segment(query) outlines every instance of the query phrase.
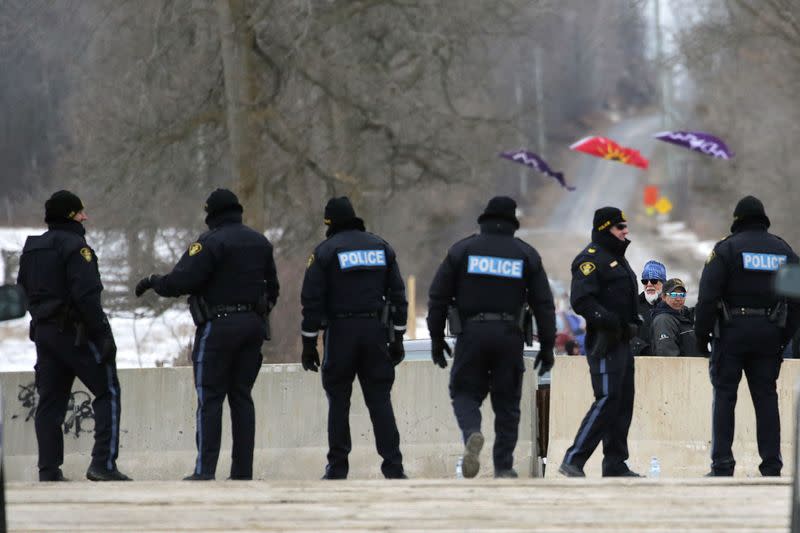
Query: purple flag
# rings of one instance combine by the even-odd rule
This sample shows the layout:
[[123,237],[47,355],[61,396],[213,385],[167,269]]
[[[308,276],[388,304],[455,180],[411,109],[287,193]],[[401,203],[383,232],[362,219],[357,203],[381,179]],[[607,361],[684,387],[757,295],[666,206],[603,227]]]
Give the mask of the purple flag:
[[732,158],[734,154],[720,138],[704,132],[680,131],[667,131],[653,135],[656,139],[678,145],[716,158],[728,160]]
[[560,183],[562,187],[570,191],[574,191],[575,187],[567,185],[562,172],[554,172],[544,160],[536,154],[527,150],[519,149],[521,150],[503,152],[498,155],[501,157],[528,166],[538,171],[554,178]]

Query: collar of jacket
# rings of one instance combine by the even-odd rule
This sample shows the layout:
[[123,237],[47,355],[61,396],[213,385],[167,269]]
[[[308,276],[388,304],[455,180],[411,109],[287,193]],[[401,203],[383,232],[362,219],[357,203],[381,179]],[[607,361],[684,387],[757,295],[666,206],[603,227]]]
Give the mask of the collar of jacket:
[[337,221],[337,223],[329,226],[326,232],[326,237],[330,237],[340,232],[350,230],[365,231],[365,226],[363,220],[355,216],[354,218]]
[[491,219],[480,223],[480,234],[491,234],[514,235],[516,228],[514,224],[509,221],[498,219]]
[[86,232],[86,230],[82,223],[78,222],[74,220],[65,220],[63,221],[55,222],[48,224],[48,229],[53,230],[59,230],[71,232],[79,235],[84,236]]
[[206,217],[206,222],[209,228],[210,229],[214,229],[223,225],[237,223],[242,224],[242,214],[236,211],[224,211],[213,216]]
[[623,240],[619,240],[608,231],[606,230],[602,231],[592,230],[592,242],[600,246],[613,255],[621,257],[624,257],[625,252],[631,241],[627,239]]
[[681,309],[677,310],[671,307],[664,301],[660,300],[657,304],[651,311],[651,315],[654,317],[661,314],[670,314],[680,319],[691,320],[688,314],[688,309],[685,305]]
[[769,226],[761,217],[750,217],[734,222],[731,227],[731,233],[737,233],[745,231],[767,231]]

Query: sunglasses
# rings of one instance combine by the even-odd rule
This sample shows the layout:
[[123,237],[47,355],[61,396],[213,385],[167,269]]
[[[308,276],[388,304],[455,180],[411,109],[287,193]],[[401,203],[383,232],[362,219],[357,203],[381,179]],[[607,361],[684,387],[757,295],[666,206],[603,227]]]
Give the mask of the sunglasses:
[[661,280],[655,279],[643,279],[641,280],[641,284],[645,286],[649,284],[654,286],[661,282]]
[[623,223],[619,223],[614,226],[617,230],[623,230],[627,228],[628,226],[627,224]]
[[673,298],[685,298],[686,294],[686,292],[670,292],[666,294]]

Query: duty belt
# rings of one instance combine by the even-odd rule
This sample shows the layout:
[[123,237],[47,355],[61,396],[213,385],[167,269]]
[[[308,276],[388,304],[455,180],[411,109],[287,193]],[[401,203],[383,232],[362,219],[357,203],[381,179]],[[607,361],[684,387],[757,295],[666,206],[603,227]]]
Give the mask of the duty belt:
[[770,308],[759,308],[737,307],[730,307],[729,311],[731,315],[736,316],[770,316]]
[[235,313],[249,312],[255,310],[255,304],[227,304],[223,305],[210,306],[209,312],[212,316],[216,316]]
[[381,314],[377,311],[373,311],[369,312],[346,312],[333,314],[333,319],[361,318],[379,318]]
[[467,318],[466,321],[477,321],[481,322],[486,321],[516,321],[518,318],[518,316],[510,313],[478,313]]

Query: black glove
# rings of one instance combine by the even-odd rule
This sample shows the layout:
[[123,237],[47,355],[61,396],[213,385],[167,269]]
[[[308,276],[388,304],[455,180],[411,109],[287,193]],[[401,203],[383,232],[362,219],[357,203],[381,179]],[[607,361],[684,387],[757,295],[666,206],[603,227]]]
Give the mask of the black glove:
[[538,375],[541,377],[547,372],[551,370],[554,365],[554,356],[552,347],[547,349],[540,349],[535,359],[534,364],[534,369],[538,368]]
[[711,353],[708,346],[712,339],[711,334],[709,333],[704,334],[700,332],[696,331],[696,346],[700,354],[707,356]]
[[111,363],[115,361],[117,349],[113,336],[110,331],[107,334],[93,342],[95,349],[97,351],[96,358],[99,354],[99,364]]
[[156,275],[151,275],[141,279],[137,284],[134,291],[136,297],[141,297],[145,292],[153,287],[154,282],[157,277]]
[[452,350],[446,342],[444,338],[431,338],[431,346],[432,362],[442,368],[447,368],[447,362],[444,355],[445,351],[449,356],[452,356]]
[[320,364],[319,354],[317,348],[317,337],[310,337],[302,336],[303,347],[301,359],[303,370],[317,372]]
[[389,356],[394,366],[396,366],[405,359],[405,354],[403,342],[403,337],[402,333],[395,331],[395,340],[389,344]]

